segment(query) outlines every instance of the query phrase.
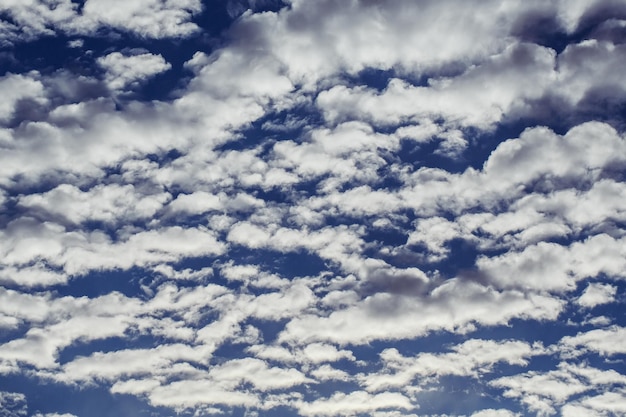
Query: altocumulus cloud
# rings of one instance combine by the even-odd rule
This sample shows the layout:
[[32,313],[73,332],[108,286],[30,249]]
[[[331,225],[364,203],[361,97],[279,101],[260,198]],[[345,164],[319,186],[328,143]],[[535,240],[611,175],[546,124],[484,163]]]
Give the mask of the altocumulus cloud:
[[0,417],[70,417],[123,415],[352,416],[614,416],[626,414],[625,319],[623,313],[626,270],[626,84],[621,72],[626,62],[626,4],[618,0],[560,1],[398,1],[332,0],[197,1],[11,0],[0,2],[0,69]]

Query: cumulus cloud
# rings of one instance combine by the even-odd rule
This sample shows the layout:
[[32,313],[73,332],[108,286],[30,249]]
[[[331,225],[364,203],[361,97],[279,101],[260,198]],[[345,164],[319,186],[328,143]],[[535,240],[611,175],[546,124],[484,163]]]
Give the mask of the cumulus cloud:
[[0,391],[0,405],[2,409],[2,417],[10,417],[27,416],[27,409],[26,398],[24,394],[14,392]]
[[380,353],[384,366],[384,373],[361,375],[360,381],[371,393],[391,389],[400,389],[411,385],[414,379],[419,379],[418,384],[424,384],[434,377],[449,375],[469,376],[477,378],[491,371],[494,365],[500,362],[522,366],[527,365],[529,357],[542,354],[544,349],[540,346],[531,346],[527,343],[516,341],[509,341],[497,342],[477,339],[473,339],[452,348],[452,352],[439,354],[422,353],[413,358],[404,357],[395,349],[387,349]]
[[33,211],[33,215],[38,211],[44,211],[46,217],[57,217],[59,222],[67,221],[76,224],[88,221],[116,222],[120,220],[124,222],[148,218],[154,216],[170,198],[169,194],[163,192],[151,195],[140,195],[131,183],[121,186],[117,184],[106,185],[98,185],[84,193],[78,187],[68,184],[62,184],[46,193],[25,196],[20,199],[20,206]]
[[328,340],[343,344],[351,343],[360,344],[381,338],[388,339],[407,339],[425,335],[433,331],[444,330],[464,333],[473,329],[476,322],[483,326],[503,325],[514,317],[519,318],[541,320],[553,320],[558,316],[563,306],[560,300],[540,295],[525,295],[516,291],[498,292],[478,284],[465,282],[458,280],[452,280],[433,291],[431,298],[422,299],[393,294],[379,293],[369,297],[353,306],[335,311],[328,316],[308,315],[296,318],[289,322],[280,336],[280,340],[293,343]]
[[567,336],[563,338],[561,342],[565,352],[569,352],[577,356],[587,351],[596,352],[604,356],[608,356],[623,353],[625,349],[620,344],[618,341],[626,332],[625,328],[617,326],[612,326],[607,329],[597,329],[579,333],[574,336]]
[[504,395],[510,397],[517,397],[531,409],[541,415],[553,415],[556,411],[556,407],[562,405],[571,397],[581,393],[614,385],[624,385],[626,378],[622,375],[612,370],[606,371],[585,366],[578,366],[561,363],[557,369],[545,373],[537,372],[529,372],[525,374],[500,378],[489,383],[496,387],[506,388]]
[[[351,89],[342,86],[320,93],[317,102],[328,120],[333,121],[355,117],[366,118],[377,124],[385,124],[397,125],[422,119],[436,119],[441,117],[445,120],[452,120],[460,127],[470,126],[487,129],[500,120],[516,106],[531,98],[540,96],[553,77],[554,54],[551,50],[534,45],[515,45],[506,49],[501,53],[478,66],[469,68],[465,74],[451,78],[444,78],[431,81],[428,86],[413,86],[399,79],[392,79],[381,94],[359,87]],[[516,79],[516,83],[511,83],[510,79]]]
[[0,107],[0,122],[8,123],[15,114],[19,103],[30,99],[36,103],[41,103],[46,101],[44,87],[40,81],[33,77],[37,75],[36,73],[24,75],[18,74],[7,74],[0,78],[0,93],[4,98]]
[[582,294],[577,300],[578,304],[584,307],[591,308],[603,304],[612,302],[616,293],[617,288],[609,284],[592,283],[588,285]]
[[114,241],[104,233],[98,231],[85,234],[78,232],[72,232],[57,224],[36,224],[31,217],[20,221],[15,221],[4,235],[6,243],[2,249],[5,257],[5,264],[25,265],[31,262],[35,263],[39,260],[58,267],[69,276],[87,273],[92,270],[121,268],[127,269],[137,265],[154,265],[178,260],[184,257],[223,253],[225,248],[223,243],[218,241],[213,232],[204,227],[194,228],[184,228],[177,226],[145,231],[137,234],[122,235],[119,240]]
[[563,416],[570,417],[568,416],[580,415],[583,413],[590,415],[607,415],[607,413],[611,413],[617,415],[626,411],[626,403],[623,390],[622,392],[608,392],[598,395],[585,397],[580,401],[573,404],[568,404],[562,408]]
[[168,70],[171,68],[171,64],[167,63],[161,55],[155,55],[148,53],[144,53],[133,55],[125,55],[119,52],[114,52],[105,56],[98,58],[97,63],[106,71],[105,80],[110,89],[115,90],[122,89],[130,85],[136,84],[144,81],[150,77]]
[[[62,36],[62,45],[96,56],[94,69],[58,68],[6,73],[0,79],[0,330],[0,407],[12,417],[28,415],[25,396],[5,387],[14,378],[62,389],[84,385],[139,398],[143,405],[196,415],[245,411],[250,417],[290,412],[305,416],[366,415],[389,417],[425,415],[517,416],[522,414],[603,415],[624,413],[623,329],[618,314],[626,261],[624,90],[623,6],[618,1],[424,1],[411,4],[386,1],[230,1],[205,13],[199,0],[84,1],[6,1],[1,7],[0,42],[20,52],[46,37]],[[139,101],[149,80],[185,60],[182,77],[166,100]],[[205,27],[221,14],[233,17],[227,28]],[[38,417],[70,417],[61,409]],[[459,396],[458,405],[439,399]]]
[[1,41],[15,43],[57,33],[93,35],[100,29],[109,28],[132,33],[140,36],[152,38],[177,37],[187,36],[199,30],[198,26],[190,21],[193,15],[202,11],[201,3],[196,0],[142,0],[130,3],[116,0],[114,2],[98,0],[88,0],[81,4],[66,0],[45,1],[37,0],[4,2],[0,9],[11,17],[12,21],[3,32]]
[[508,410],[500,409],[485,409],[472,414],[471,417],[510,417],[519,416],[519,414],[513,412]]
[[193,14],[201,12],[202,4],[197,0],[168,0],[164,1],[144,0],[132,3],[116,0],[112,3],[108,1],[98,0],[87,0],[83,6],[82,14],[88,22],[96,22],[101,25],[131,31],[141,36],[158,38],[176,36],[186,36],[198,30],[198,26],[190,21]]
[[44,414],[38,413],[33,416],[34,417],[77,417],[73,414],[65,413],[61,414],[57,413],[48,413]]
[[393,392],[388,392],[374,395],[361,391],[356,391],[349,394],[345,394],[340,392],[334,394],[328,398],[321,398],[310,403],[300,402],[294,404],[301,414],[307,416],[330,415],[346,415],[350,416],[389,408],[398,409],[409,409],[413,408],[410,399],[401,394]]

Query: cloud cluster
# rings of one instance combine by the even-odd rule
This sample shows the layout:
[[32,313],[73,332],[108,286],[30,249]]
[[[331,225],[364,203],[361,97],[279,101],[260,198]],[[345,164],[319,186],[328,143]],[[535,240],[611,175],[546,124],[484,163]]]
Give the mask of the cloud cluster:
[[197,0],[141,0],[132,2],[100,0],[87,0],[83,2],[75,2],[68,0],[38,0],[16,1],[10,0],[0,5],[4,18],[1,23],[0,42],[9,45],[56,34],[75,35],[94,35],[100,30],[115,30],[132,33],[138,36],[149,38],[182,37],[187,36],[199,30],[198,26],[191,22],[191,18],[202,10],[202,4]]
[[98,63],[106,72],[105,81],[110,89],[115,90],[125,88],[130,84],[139,83],[152,76],[170,69],[171,65],[164,60],[162,56],[148,53],[127,56],[119,52],[114,52],[98,59]]
[[[135,94],[152,77],[170,70],[173,66],[151,49],[111,49],[97,59],[98,70],[78,78],[63,70],[0,76],[0,307],[0,378],[20,377],[61,386],[105,387],[113,395],[133,395],[149,405],[197,415],[243,410],[250,415],[270,415],[280,409],[306,416],[471,415],[477,417],[535,415],[616,415],[625,411],[624,324],[620,317],[626,267],[626,140],[623,115],[626,87],[619,71],[626,57],[623,40],[625,11],[619,2],[424,1],[413,4],[395,2],[291,0],[277,12],[244,12],[231,1],[232,23],[219,50],[198,52],[184,64],[187,78],[168,100],[141,102]],[[192,19],[203,10],[198,0],[95,1],[33,1],[4,3],[0,42],[15,43],[57,34],[91,36],[104,29],[131,33],[143,38],[185,37],[202,30]],[[16,416],[28,415],[23,393],[0,392],[0,406]],[[467,400],[462,411],[443,400],[458,381]]]

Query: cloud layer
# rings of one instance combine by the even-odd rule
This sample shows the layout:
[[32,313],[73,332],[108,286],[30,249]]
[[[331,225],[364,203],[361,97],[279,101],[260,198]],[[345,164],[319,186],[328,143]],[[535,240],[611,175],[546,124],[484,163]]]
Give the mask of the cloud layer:
[[[0,316],[0,405],[2,416],[76,416],[80,409],[52,401],[44,404],[11,387],[15,377],[33,389],[49,385],[67,390],[101,390],[99,402],[131,397],[153,413],[332,416],[421,416],[618,415],[626,410],[623,303],[626,262],[626,142],[624,116],[626,85],[620,71],[626,59],[623,3],[616,1],[426,1],[413,3],[357,1],[226,2],[223,13],[236,17],[210,48],[195,50],[179,65],[166,44],[182,50],[201,41],[211,9],[195,0],[122,2],[28,1],[1,5],[0,43],[12,48],[27,47],[49,37],[74,39],[66,48],[83,50],[92,62],[92,70],[77,74],[72,68],[43,66],[0,76]],[[167,97],[146,101],[140,97],[168,77],[178,77]],[[76,38],[107,43],[107,49],[88,48]]]

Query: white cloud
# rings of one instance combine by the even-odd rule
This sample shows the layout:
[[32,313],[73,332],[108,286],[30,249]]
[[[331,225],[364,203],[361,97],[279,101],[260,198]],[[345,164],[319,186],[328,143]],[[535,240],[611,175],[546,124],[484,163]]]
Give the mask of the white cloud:
[[607,412],[616,415],[626,413],[626,396],[624,392],[606,392],[596,396],[583,398],[580,402],[584,407],[606,415]]
[[200,281],[204,279],[213,275],[213,269],[210,267],[205,267],[198,270],[190,268],[186,268],[182,270],[175,270],[172,266],[164,264],[160,264],[155,266],[152,270],[163,275],[171,279],[180,280],[196,280]]
[[34,417],[78,417],[73,414],[67,413],[60,414],[58,413],[48,413],[44,414],[38,413],[33,416]]
[[567,336],[562,339],[560,343],[561,347],[567,354],[578,355],[588,351],[596,352],[604,356],[611,356],[617,354],[625,353],[626,349],[620,341],[626,336],[626,328],[616,326],[612,326],[607,329],[596,329],[585,332],[581,332],[574,336]]
[[[170,376],[200,374],[201,371],[190,366],[184,367],[184,360],[202,363],[210,358],[210,352],[207,348],[202,346],[194,348],[184,344],[172,344],[170,345],[161,345],[152,349],[131,349],[108,352],[97,352],[89,356],[80,357],[63,365],[60,373],[50,375],[55,379],[72,383],[100,381],[120,381],[125,378],[151,375],[158,378]],[[116,388],[121,391],[121,385]]]
[[240,282],[245,285],[251,285],[256,287],[273,288],[287,288],[289,280],[276,274],[261,271],[258,265],[234,265],[231,261],[221,267],[220,273],[227,279],[230,281]]
[[[40,105],[45,103],[47,100],[45,93],[43,84],[37,79],[37,73],[33,73],[25,75],[8,73],[0,78],[0,95],[4,98],[0,104],[0,123],[6,123],[14,116],[16,108],[16,104],[23,100],[31,100]],[[0,136],[0,143],[4,142]]]
[[558,93],[565,95],[572,103],[578,103],[593,89],[604,86],[612,88],[626,88],[624,80],[617,76],[611,68],[622,65],[626,62],[626,48],[622,45],[615,45],[609,42],[601,42],[592,39],[568,46],[559,57],[559,84],[564,87]]
[[195,71],[196,77],[191,83],[190,87],[219,98],[229,98],[239,95],[280,99],[281,96],[291,91],[294,87],[291,80],[282,73],[282,65],[270,55],[251,50],[244,47],[240,49],[238,45],[234,45],[230,48],[218,50],[209,58],[204,54],[199,52],[187,63],[187,67]]
[[[595,99],[622,100],[624,45],[589,39],[557,51],[534,41],[546,21],[562,34],[586,26],[604,5],[599,2],[399,2],[292,0],[280,12],[242,13],[212,53],[198,52],[184,66],[190,73],[172,100],[141,103],[120,94],[171,68],[161,55],[126,49],[98,58],[104,81],[68,73],[6,75],[0,79],[0,122],[8,124],[0,132],[0,284],[15,289],[0,288],[0,327],[7,335],[0,346],[0,374],[30,375],[66,384],[98,384],[114,393],[135,395],[155,405],[198,414],[228,412],[230,407],[244,407],[248,416],[285,406],[302,415],[415,415],[422,389],[451,376],[495,389],[539,415],[552,413],[602,415],[623,412],[624,376],[616,371],[563,362],[557,369],[539,370],[533,358],[570,360],[588,354],[605,363],[623,352],[624,331],[613,317],[580,318],[586,332],[564,337],[553,346],[498,339],[498,326],[516,326],[519,321],[557,325],[570,301],[586,308],[618,300],[615,280],[624,278],[626,251],[623,168],[626,164],[623,130]],[[76,39],[69,47],[90,46],[89,37],[124,32],[144,38],[185,37],[200,31],[192,19],[202,10],[200,0],[85,1],[83,6],[69,1],[8,0],[0,9],[14,21],[0,27],[0,43],[26,41],[57,33]],[[80,288],[95,270],[137,278],[142,292],[129,296],[114,292],[98,297],[62,296],[45,288]],[[551,113],[568,115],[556,129],[529,126],[519,137],[502,141],[517,125]],[[478,256],[459,272],[456,242],[462,242]],[[125,349],[93,352],[99,342],[113,337],[124,343]],[[429,336],[436,332],[454,340],[451,346],[431,346]],[[485,409],[472,416],[516,416],[511,410]],[[479,339],[471,332],[488,327],[494,340]],[[89,352],[79,357],[62,357],[76,345]],[[410,342],[412,354],[393,348],[398,340]],[[363,71],[380,75],[380,83],[364,82]],[[482,167],[472,158],[493,148]],[[138,348],[135,336],[153,342]],[[498,136],[480,143],[487,130]],[[368,360],[380,354],[380,369]],[[577,300],[573,290],[587,286]]]
[[348,373],[342,370],[334,368],[330,364],[325,364],[311,371],[311,375],[317,379],[321,381],[335,380],[342,381],[346,381],[350,379],[350,377]]
[[410,399],[399,393],[393,392],[389,392],[378,394],[369,394],[363,391],[355,391],[348,394],[338,392],[327,398],[321,398],[311,402],[298,401],[293,404],[298,410],[301,415],[308,416],[329,416],[340,415],[351,416],[388,408],[408,410],[415,408]]
[[126,32],[130,32],[143,37],[150,38],[183,37],[191,35],[199,30],[198,26],[189,20],[203,9],[199,0],[140,0],[129,2],[118,0],[87,0],[79,11],[77,3],[67,0],[56,0],[52,2],[39,0],[7,0],[0,6],[0,10],[8,14],[15,22],[15,27],[8,26],[6,31],[0,40],[14,42],[33,39],[58,32],[70,35],[95,35],[99,29],[110,28]]
[[[44,295],[28,294],[14,290],[3,288],[0,288],[0,310],[5,316],[14,317],[17,321],[25,320],[33,322],[43,322],[53,314],[60,303],[51,302],[51,296],[48,294]],[[67,300],[61,299],[61,304]]]
[[338,350],[335,346],[321,343],[312,343],[303,348],[303,355],[309,360],[314,363],[331,362],[335,362],[341,359],[355,360],[355,358],[351,351],[347,350]]
[[244,245],[251,248],[259,248],[265,246],[269,240],[270,236],[266,231],[259,227],[247,222],[240,222],[232,227],[227,237],[228,241]]
[[159,192],[143,196],[132,184],[122,185],[115,184],[107,185],[97,185],[85,192],[81,191],[78,187],[68,184],[63,184],[45,193],[28,195],[19,199],[20,206],[34,210],[44,210],[52,216],[61,218],[73,223],[81,223],[87,221],[101,221],[109,223],[115,223],[119,221],[125,222],[153,217],[171,197],[167,192]]
[[479,378],[490,372],[494,365],[500,362],[521,366],[527,365],[529,357],[544,354],[542,346],[532,346],[524,342],[516,341],[505,341],[499,342],[488,340],[472,339],[453,347],[449,353],[421,353],[414,357],[406,357],[402,355],[394,348],[384,350],[380,355],[384,365],[384,372],[363,374],[359,375],[360,382],[369,392],[375,392],[387,390],[391,388],[400,389],[412,385],[417,378],[417,384],[424,384],[432,379],[446,375],[465,376]]
[[209,377],[213,379],[218,386],[234,388],[245,382],[250,383],[258,389],[263,391],[288,388],[305,383],[314,382],[295,369],[285,369],[277,367],[268,367],[264,361],[253,358],[246,358],[227,362],[212,369],[209,373]]
[[327,120],[333,122],[347,118],[359,118],[383,125],[398,125],[430,118],[434,119],[441,117],[459,126],[470,126],[485,129],[490,128],[517,105],[528,99],[540,97],[553,78],[554,52],[536,45],[514,45],[477,66],[469,68],[466,73],[452,78],[431,80],[428,86],[413,86],[400,79],[392,79],[382,93],[361,87],[351,88],[336,86],[319,94],[317,103],[324,113]]
[[188,409],[205,405],[221,405],[230,406],[257,407],[261,404],[256,394],[248,392],[235,390],[226,390],[216,387],[215,381],[199,379],[186,379],[159,386],[151,390],[148,396],[150,403],[155,406],[163,406],[181,410]]
[[84,40],[82,39],[76,39],[68,41],[67,45],[71,48],[82,48],[84,45]]
[[259,345],[255,345],[248,348],[247,347],[247,351],[253,354],[257,357],[262,359],[276,361],[286,363],[295,362],[296,358],[294,354],[288,349],[284,347],[278,346]]
[[218,210],[224,207],[224,205],[219,196],[202,191],[198,191],[190,194],[181,194],[177,196],[175,200],[168,205],[168,209],[173,211],[175,213],[180,213],[199,214],[213,210]]
[[[611,127],[602,123],[591,122],[574,127],[562,137],[545,128],[536,128],[525,131],[519,138],[502,142],[490,156],[483,168],[485,172],[495,183],[496,179],[502,184],[520,184],[527,183],[544,175],[549,175],[560,178],[598,179],[604,167],[623,164],[625,159],[626,141]],[[589,146],[588,137],[594,137],[593,146]]]
[[119,315],[111,317],[75,317],[61,323],[56,323],[43,329],[34,327],[29,329],[23,339],[14,339],[0,346],[3,362],[29,364],[39,368],[55,368],[58,352],[63,348],[69,346],[76,341],[88,342],[93,340],[104,339],[111,337],[123,335],[128,326],[128,318]]
[[171,68],[171,64],[167,63],[161,55],[157,55],[146,53],[131,55],[125,55],[119,52],[114,52],[105,56],[98,58],[97,62],[102,68],[106,70],[105,80],[110,89],[115,90],[123,89],[134,84],[138,84],[157,74],[167,71]]
[[471,417],[517,417],[521,414],[515,413],[511,411],[503,409],[485,409],[472,414]]
[[[371,3],[349,1],[338,4],[326,1],[320,4],[303,1],[290,1],[290,7],[277,14],[266,13],[246,16],[235,29],[241,33],[255,33],[255,47],[265,47],[287,65],[291,78],[308,85],[343,70],[354,74],[366,68],[395,69],[400,72],[418,73],[477,63],[515,43],[508,30],[525,13],[531,13],[542,5],[548,13],[558,14],[565,13],[570,8],[564,3],[553,3],[547,6],[537,2],[512,2],[472,1],[461,4],[444,1],[415,4],[397,4],[393,2]],[[570,15],[567,21],[576,24],[583,13]]]
[[[351,361],[356,361],[352,351],[345,349],[338,349],[332,345],[324,343],[312,343],[298,349],[291,349],[281,346],[256,345],[246,349],[258,358],[286,363],[302,363],[307,366],[311,364],[315,365],[319,365],[325,362],[336,362],[343,359]],[[333,368],[328,364],[319,366],[316,370],[312,372],[313,376],[318,375],[323,379],[337,376],[346,377],[346,373]]]
[[[184,379],[167,383],[163,383],[157,380],[138,380],[134,379],[123,382],[117,382],[114,386],[113,391],[123,393],[146,393],[153,405],[164,405],[178,409],[191,408],[204,404],[217,405],[259,407],[261,404],[258,395],[246,390],[238,390],[242,385],[251,384],[257,390],[262,392],[289,388],[306,383],[314,382],[295,369],[284,369],[276,367],[270,367],[262,360],[251,358],[230,360],[220,365],[214,366],[207,374],[196,369],[183,369],[178,370],[167,363],[158,364],[157,369],[164,376],[170,374],[184,377]],[[141,353],[136,358],[146,366],[141,369],[141,373],[147,373],[152,364],[140,359]],[[174,358],[181,358],[181,347],[176,347],[169,351],[174,354]],[[198,358],[206,357],[202,350],[195,350],[194,356]],[[131,369],[136,369],[136,365],[131,365]]]
[[536,245],[530,246],[520,253],[512,252],[496,257],[481,257],[477,262],[477,266],[490,276],[490,280],[502,288],[512,288],[535,289],[553,291],[572,290],[576,285],[570,273],[571,265],[568,261],[567,249],[560,245],[542,242]]
[[281,291],[273,292],[262,294],[247,302],[245,306],[241,306],[241,309],[254,317],[269,320],[277,320],[283,318],[289,318],[295,316],[307,307],[313,304],[315,300],[313,292],[303,283],[296,281]]
[[566,363],[561,363],[556,370],[546,372],[530,371],[524,374],[502,377],[491,381],[489,385],[505,389],[504,396],[518,398],[531,410],[535,411],[540,415],[553,415],[556,411],[556,407],[563,405],[568,399],[582,393],[597,389],[605,389],[616,384],[623,386],[626,382],[626,377],[612,370],[601,370],[584,365],[573,365]]
[[603,417],[607,414],[602,413],[580,405],[575,403],[573,404],[568,404],[564,405],[561,409],[561,415],[564,417],[576,417],[580,416],[591,417]]
[[476,324],[487,326],[505,324],[513,318],[523,318],[529,320],[553,320],[559,315],[564,303],[558,299],[536,294],[525,294],[515,291],[499,292],[476,283],[465,282],[454,278],[434,290],[429,297],[422,298],[385,293],[378,293],[368,297],[352,306],[335,311],[326,317],[310,314],[301,316],[291,320],[280,335],[279,340],[292,343],[304,343],[316,341],[330,341],[341,344],[362,344],[379,339],[393,340],[413,338],[425,335],[432,331],[443,330],[463,333],[472,330]]
[[588,308],[592,308],[598,305],[609,303],[614,301],[617,288],[609,284],[594,283],[590,283],[580,297],[575,301],[580,305]]
[[557,16],[564,26],[565,29],[570,33],[578,29],[582,19],[585,17],[585,14],[601,5],[602,1],[597,0],[585,1],[581,0],[569,1],[560,0],[560,6]]
[[122,381],[118,381],[113,384],[111,388],[111,393],[118,394],[124,394],[141,395],[149,392],[161,385],[160,381],[157,379],[130,379]]
[[[125,297],[115,292],[96,298],[77,298],[71,297],[53,298],[48,294],[38,296],[28,295],[8,291],[3,295],[8,296],[14,295],[14,301],[8,304],[7,313],[19,319],[29,325],[22,337],[16,337],[0,345],[2,356],[1,363],[16,368],[22,363],[40,368],[55,369],[58,365],[57,360],[60,350],[77,342],[87,342],[116,336],[121,337],[129,327],[138,313],[140,306],[139,300]],[[22,315],[14,309],[27,302],[33,307],[30,315]]]
[[163,1],[151,0],[143,0],[131,2],[120,0],[88,0],[83,7],[83,16],[88,20],[97,22],[101,25],[106,25],[118,29],[130,31],[142,36],[155,38],[187,36],[197,31],[199,27],[190,21],[193,15],[200,12],[202,8],[201,2],[197,0],[167,0]]
[[2,391],[0,391],[0,407],[3,417],[19,417],[27,415],[27,411],[26,396],[21,393]]
[[43,35],[50,35],[55,32],[49,28],[49,25],[64,25],[71,24],[72,20],[76,18],[76,5],[69,0],[62,0],[49,3],[37,0],[17,1],[19,0],[9,0],[0,6],[0,10],[10,15],[15,21],[15,27],[7,29],[6,41],[14,41],[18,39],[18,35],[24,36],[28,39],[37,37]]
[[24,287],[44,287],[52,285],[63,284],[67,282],[69,277],[65,273],[57,271],[50,270],[48,266],[42,262],[35,262],[31,265],[27,266],[10,266],[3,268],[0,272],[0,283],[18,285]]
[[135,233],[122,230],[120,234],[130,234],[126,236],[120,236],[118,241],[113,242],[110,237],[101,232],[70,232],[61,226],[49,223],[37,224],[26,218],[8,228],[9,232],[4,234],[4,244],[0,245],[0,249],[4,255],[4,263],[20,265],[44,259],[48,264],[57,266],[70,276],[88,273],[92,270],[121,268],[126,269],[139,265],[146,266],[171,262],[187,257],[223,253],[225,245],[217,240],[214,234],[205,228],[184,228],[177,226]]

